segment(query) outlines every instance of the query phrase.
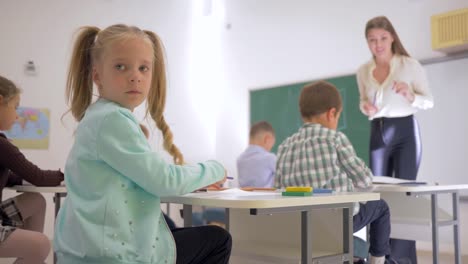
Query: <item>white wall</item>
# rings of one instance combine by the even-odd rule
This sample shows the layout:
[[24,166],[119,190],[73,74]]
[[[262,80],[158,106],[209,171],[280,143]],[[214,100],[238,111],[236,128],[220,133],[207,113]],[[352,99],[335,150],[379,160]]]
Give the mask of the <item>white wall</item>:
[[[465,103],[465,98],[468,98],[468,57],[461,59],[426,65],[424,67],[427,73],[429,82],[433,90],[433,95],[435,99],[435,107],[428,111],[421,111],[416,115],[420,123],[423,145],[423,153],[421,167],[419,173],[420,179],[432,182],[438,182],[444,184],[468,184],[468,178],[466,175],[466,169],[468,142],[468,124],[463,107]],[[461,195],[468,196],[468,191],[463,191]]]
[[[226,57],[226,84],[225,103],[218,123],[217,152],[218,157],[224,160],[231,170],[235,170],[235,156],[244,149],[248,142],[249,114],[249,90],[272,86],[338,76],[354,73],[360,65],[371,58],[364,36],[365,23],[371,18],[378,15],[386,15],[392,22],[406,48],[413,57],[420,59],[439,57],[445,55],[431,50],[430,21],[431,15],[468,6],[468,2],[464,0],[439,1],[435,0],[424,1],[420,0],[377,1],[371,0],[345,1],[336,0],[320,1],[296,0],[292,1],[270,0],[260,0],[254,1],[239,0],[226,2],[226,23],[230,23],[231,29],[222,31],[223,41],[223,50]],[[439,139],[428,137],[422,130],[424,143]],[[426,163],[421,166],[437,166],[437,163]],[[438,96],[451,96],[434,91]],[[423,172],[434,172],[430,167]]]
[[[206,53],[212,51],[204,49],[199,44],[205,34],[203,30],[198,30],[196,35],[192,34],[192,28],[204,13],[199,1],[186,1],[182,0],[168,1],[142,0],[131,2],[123,0],[95,0],[73,1],[50,0],[40,1],[17,0],[19,1],[0,1],[0,30],[1,34],[0,47],[0,74],[14,80],[23,90],[21,105],[33,107],[47,108],[51,109],[51,126],[50,145],[48,150],[23,150],[27,157],[43,168],[57,169],[63,167],[72,144],[75,124],[69,114],[61,123],[60,118],[67,109],[64,97],[67,70],[72,46],[73,35],[81,25],[95,25],[102,28],[117,23],[124,23],[138,26],[142,28],[152,30],[161,36],[166,48],[169,87],[167,92],[166,119],[173,131],[176,145],[182,150],[188,162],[194,162],[215,157],[216,116],[209,119],[205,118],[209,107],[214,108],[217,101],[210,97],[211,87],[207,87],[206,82],[196,76],[202,76],[206,79],[205,69],[210,74],[211,67],[219,62],[214,61],[209,65],[205,66]],[[38,67],[38,76],[28,76],[24,74],[24,64],[32,59]],[[152,145],[162,153],[161,138],[157,130],[153,127]],[[53,209],[50,197],[50,203],[47,223],[53,222],[52,213]],[[45,231],[51,236],[53,228],[49,223]],[[140,107],[135,113],[143,119],[143,111]],[[198,49],[194,49],[193,43],[198,43]]]
[[[1,1],[0,6],[3,14],[0,21],[0,31],[2,35],[0,50],[0,72],[17,82],[24,89],[22,105],[37,107],[49,107],[52,111],[51,146],[46,156],[43,151],[27,151],[30,158],[47,167],[56,167],[64,163],[71,144],[73,127],[73,121],[66,122],[68,129],[60,122],[60,117],[65,111],[64,91],[69,55],[71,51],[73,34],[81,25],[96,25],[102,27],[117,23],[127,23],[157,32],[165,43],[168,63],[169,84],[166,117],[174,132],[175,142],[183,150],[189,161],[214,157],[214,136],[210,137],[208,131],[203,130],[207,125],[199,110],[202,105],[211,105],[210,98],[201,98],[199,102],[193,102],[190,95],[198,88],[191,84],[190,73],[193,67],[201,62],[192,60],[192,54],[198,52],[189,45],[193,42],[191,33],[192,11],[191,1],[138,1],[138,4],[131,4],[127,1],[119,0],[95,1],[91,0],[79,1],[62,1],[50,0],[38,2],[34,1],[21,0],[19,1]],[[26,76],[23,72],[23,65],[29,60],[33,60],[39,68],[39,74],[34,77]]]
[[[358,66],[370,58],[363,32],[366,21],[375,15],[386,15],[392,20],[405,46],[415,58],[424,59],[443,55],[430,50],[430,15],[468,6],[467,0],[405,0],[383,1],[368,0],[346,1],[333,0],[323,1],[295,0],[225,0],[211,1],[157,0],[126,1],[122,0],[48,0],[40,1],[17,0],[13,1],[0,1],[0,34],[0,73],[16,81],[24,90],[22,104],[27,106],[51,108],[52,121],[50,149],[46,151],[25,151],[28,158],[45,168],[62,168],[73,140],[72,136],[74,124],[68,117],[65,121],[66,127],[60,122],[61,115],[65,112],[64,89],[73,32],[81,25],[96,25],[102,27],[121,22],[156,31],[164,40],[168,60],[169,86],[166,115],[174,133],[176,144],[181,148],[189,162],[197,161],[215,157],[225,164],[230,174],[236,175],[235,158],[246,147],[249,122],[248,90],[257,88],[354,73]],[[422,134],[426,150],[427,142],[439,140],[439,135],[429,133],[430,127],[439,125],[424,121]],[[34,60],[39,69],[39,74],[33,78],[23,73],[23,67],[27,60]],[[438,162],[424,162],[421,171],[431,173],[437,169]],[[161,150],[158,134],[155,130],[152,139],[156,149]],[[442,162],[452,162],[451,157],[442,155],[437,157]],[[448,97],[453,95],[434,90],[438,97]],[[462,158],[467,154],[462,149],[455,153]],[[436,98],[436,103],[446,99]],[[137,114],[141,116],[142,110],[138,109]]]

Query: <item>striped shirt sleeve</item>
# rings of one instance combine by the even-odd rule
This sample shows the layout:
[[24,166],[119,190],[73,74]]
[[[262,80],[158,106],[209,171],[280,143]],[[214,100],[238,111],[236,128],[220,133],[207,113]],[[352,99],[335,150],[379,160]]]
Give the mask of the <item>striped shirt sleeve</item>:
[[358,157],[351,143],[347,137],[343,133],[339,132],[337,134],[337,152],[340,166],[341,166],[343,171],[347,174],[348,178],[352,180],[353,183],[356,188],[366,189],[372,186],[372,173],[363,160]]

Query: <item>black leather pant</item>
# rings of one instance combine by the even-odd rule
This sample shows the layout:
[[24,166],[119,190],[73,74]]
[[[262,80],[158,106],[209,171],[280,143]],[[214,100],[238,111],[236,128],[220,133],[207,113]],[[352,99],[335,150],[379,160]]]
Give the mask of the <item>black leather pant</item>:
[[[396,118],[380,118],[372,120],[371,125],[370,156],[370,166],[374,175],[383,176],[393,176],[397,178],[412,180],[416,179],[421,159],[422,149],[419,128],[417,121],[412,114],[411,116]],[[391,249],[391,256],[395,259],[403,259],[409,263],[416,264],[417,262],[415,241],[410,240],[390,239]]]
[[370,166],[374,175],[383,176],[393,176],[397,178],[413,180],[416,178],[420,163],[422,151],[419,129],[416,119],[412,116],[397,118],[380,118],[372,120],[371,125],[370,156]]

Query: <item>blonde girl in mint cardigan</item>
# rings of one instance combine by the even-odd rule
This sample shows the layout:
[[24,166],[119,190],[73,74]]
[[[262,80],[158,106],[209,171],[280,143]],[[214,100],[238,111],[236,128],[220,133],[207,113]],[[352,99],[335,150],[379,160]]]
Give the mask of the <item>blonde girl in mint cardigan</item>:
[[[185,165],[180,151],[173,143],[172,134],[163,116],[166,90],[165,68],[162,44],[155,33],[120,24],[101,30],[95,27],[84,27],[79,32],[72,55],[67,84],[67,95],[71,112],[79,124],[75,133],[75,141],[68,157],[65,169],[65,179],[68,195],[59,213],[55,229],[54,246],[58,262],[63,264],[120,263],[124,264],[151,263],[228,263],[231,247],[231,238],[228,232],[216,226],[185,228],[169,230],[160,208],[160,197],[185,194],[206,186],[226,181],[225,170],[221,164],[215,161],[208,161],[192,165]],[[163,134],[165,148],[173,158],[175,164],[168,163],[158,154],[152,151],[132,111],[147,99],[147,111]],[[92,104],[93,82],[97,88],[98,99]]]

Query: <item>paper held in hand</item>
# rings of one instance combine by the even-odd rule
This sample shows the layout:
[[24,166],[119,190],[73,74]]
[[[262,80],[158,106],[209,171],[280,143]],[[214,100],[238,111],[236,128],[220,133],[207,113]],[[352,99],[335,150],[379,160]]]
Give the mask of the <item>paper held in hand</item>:
[[374,176],[373,179],[373,183],[376,184],[389,184],[408,185],[423,185],[428,183],[421,181],[410,180],[402,179],[386,176]]

